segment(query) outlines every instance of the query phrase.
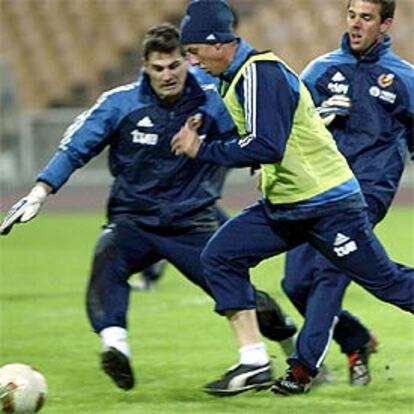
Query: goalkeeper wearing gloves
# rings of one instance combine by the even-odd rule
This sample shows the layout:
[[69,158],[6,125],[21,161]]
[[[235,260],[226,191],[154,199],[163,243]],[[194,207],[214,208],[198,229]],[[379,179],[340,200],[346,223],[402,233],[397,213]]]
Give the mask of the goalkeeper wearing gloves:
[[28,195],[19,200],[10,210],[4,219],[0,226],[0,234],[6,235],[11,231],[14,224],[27,222],[36,217],[43,203],[46,199],[48,195],[52,190],[50,186],[42,182],[38,182],[33,188]]

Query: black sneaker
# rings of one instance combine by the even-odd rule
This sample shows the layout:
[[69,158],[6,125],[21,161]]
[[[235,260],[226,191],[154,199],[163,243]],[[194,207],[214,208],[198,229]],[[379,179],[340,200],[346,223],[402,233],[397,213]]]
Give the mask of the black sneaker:
[[257,391],[267,389],[272,385],[272,369],[270,363],[260,366],[240,364],[228,370],[221,379],[210,383],[205,386],[204,391],[215,396],[232,396],[246,391],[253,390]]
[[109,347],[108,349],[101,353],[101,365],[103,370],[107,375],[111,377],[118,387],[125,390],[130,390],[134,385],[134,376],[130,365],[129,358],[117,349],[113,347]]
[[369,342],[364,346],[354,352],[347,354],[349,369],[349,383],[356,386],[367,385],[371,382],[371,377],[369,367],[369,358],[371,354],[377,352],[377,341],[375,336],[371,335]]
[[305,368],[299,365],[294,366],[289,368],[287,372],[281,377],[275,380],[274,384],[271,388],[271,391],[276,394],[289,395],[303,394],[309,391],[311,387],[311,379]]

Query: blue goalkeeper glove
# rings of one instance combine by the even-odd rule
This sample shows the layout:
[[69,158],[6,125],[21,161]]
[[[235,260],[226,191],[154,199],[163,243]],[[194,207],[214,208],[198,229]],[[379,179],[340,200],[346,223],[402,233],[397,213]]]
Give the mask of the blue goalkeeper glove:
[[0,226],[0,235],[7,235],[11,230],[14,224],[27,222],[34,218],[38,213],[42,205],[49,193],[47,189],[41,185],[37,184],[26,197],[24,197],[14,204],[7,214]]
[[334,120],[338,116],[348,116],[350,112],[351,106],[351,102],[350,98],[345,95],[334,95],[322,102],[321,106],[316,108],[318,113],[323,120],[325,126],[329,126]]

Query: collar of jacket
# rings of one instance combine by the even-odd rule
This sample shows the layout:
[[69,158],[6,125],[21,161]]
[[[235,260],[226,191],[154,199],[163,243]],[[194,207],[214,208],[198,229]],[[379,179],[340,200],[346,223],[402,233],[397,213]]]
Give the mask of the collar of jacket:
[[341,43],[341,47],[344,52],[352,55],[359,61],[369,62],[373,62],[378,61],[380,57],[389,51],[392,45],[392,41],[390,37],[386,34],[383,41],[378,43],[367,53],[363,55],[359,55],[353,52],[350,46],[349,36],[346,32],[342,37]]
[[220,79],[226,82],[230,82],[235,75],[239,69],[249,57],[254,54],[258,52],[247,42],[242,38],[240,38],[238,47],[235,55],[232,62],[226,70],[220,75]]
[[186,103],[196,100],[200,103],[201,100],[205,101],[205,93],[197,81],[193,74],[189,72],[184,86],[184,91],[181,97],[171,105],[167,105],[155,92],[151,86],[149,77],[143,70],[138,78],[139,86],[138,93],[142,102],[148,104],[152,104],[163,107],[170,108],[176,108],[182,106],[187,106]]

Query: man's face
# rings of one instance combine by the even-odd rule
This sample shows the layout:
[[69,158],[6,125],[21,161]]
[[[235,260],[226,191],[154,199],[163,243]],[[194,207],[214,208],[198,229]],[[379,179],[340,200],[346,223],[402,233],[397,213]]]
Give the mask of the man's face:
[[381,10],[381,5],[362,0],[352,0],[348,8],[347,23],[351,49],[355,52],[362,54],[369,50],[376,42],[380,40],[387,31],[391,25],[392,19],[389,18],[381,22],[381,18],[380,14]]
[[144,62],[144,68],[150,79],[151,86],[155,92],[160,98],[168,103],[174,103],[182,94],[187,76],[188,66],[187,62],[178,49],[171,53],[152,52]]
[[226,68],[228,64],[224,58],[223,53],[223,45],[219,44],[214,45],[208,44],[189,44],[186,48],[190,56],[190,60],[192,64],[197,64],[209,73],[215,76],[219,76]]

